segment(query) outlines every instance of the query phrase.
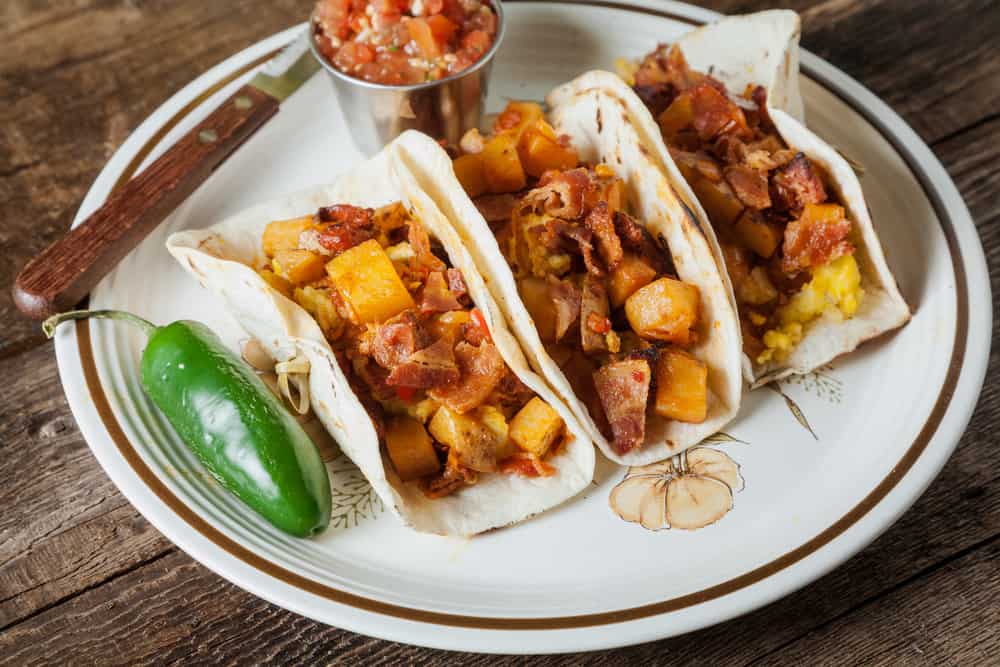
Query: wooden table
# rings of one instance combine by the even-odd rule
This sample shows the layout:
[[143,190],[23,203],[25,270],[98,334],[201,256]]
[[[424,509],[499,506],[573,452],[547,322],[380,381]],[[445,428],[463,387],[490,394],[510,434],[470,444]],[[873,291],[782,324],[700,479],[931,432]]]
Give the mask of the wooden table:
[[[36,324],[17,316],[6,288],[0,294],[0,557],[0,662],[69,664],[134,662],[349,663],[491,664],[522,661],[445,653],[386,642],[319,625],[256,598],[219,578],[172,545],[138,514],[103,473],[77,429],[61,390],[53,353]],[[173,93],[213,64],[306,16],[311,0],[4,0],[0,6],[0,245],[8,258],[0,264],[0,284],[9,286],[22,264],[63,232],[98,171],[136,125]],[[624,650],[539,660],[547,664],[630,664],[637,662],[700,664],[997,664],[1000,657],[1000,514],[1000,391],[988,380],[970,426],[953,458],[917,504],[887,533],[845,565],[805,589],[748,616],[686,636]],[[804,23],[803,45],[860,80],[904,116],[942,160],[970,207],[991,261],[995,337],[1000,306],[1000,152],[1000,4],[994,0],[935,1],[790,0],[779,4],[800,10]],[[773,4],[749,0],[707,2],[723,12],[752,11]],[[996,371],[999,351],[992,351],[990,371]]]

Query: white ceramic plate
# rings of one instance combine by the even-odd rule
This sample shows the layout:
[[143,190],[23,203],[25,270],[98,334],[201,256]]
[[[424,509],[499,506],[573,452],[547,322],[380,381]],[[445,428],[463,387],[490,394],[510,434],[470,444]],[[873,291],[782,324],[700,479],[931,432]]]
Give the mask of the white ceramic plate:
[[[703,529],[653,531],[623,520],[609,509],[608,494],[626,475],[623,469],[601,462],[595,484],[575,501],[523,524],[466,541],[410,533],[383,509],[345,459],[332,461],[336,525],[316,540],[295,540],[270,528],[208,478],[142,393],[138,382],[139,336],[122,325],[99,323],[61,329],[56,343],[60,374],[73,411],[94,454],[124,494],[162,533],[215,572],[264,599],[325,623],[393,640],[452,649],[526,653],[594,649],[630,644],[687,632],[750,611],[814,580],[868,544],[907,509],[940,470],[965,428],[985,375],[991,317],[989,287],[982,250],[970,216],[953,184],[931,152],[896,114],[853,80],[812,55],[803,53],[803,88],[810,126],[866,168],[863,185],[891,265],[916,316],[903,330],[868,345],[824,371],[748,395],[740,416],[711,447],[738,467],[741,480],[729,478],[719,492],[733,495],[733,509]],[[233,320],[173,262],[163,247],[168,232],[208,225],[254,203],[331,179],[358,160],[324,77],[318,75],[94,291],[92,306],[127,309],[161,324],[184,317],[206,322],[235,347],[243,336]],[[611,68],[616,56],[635,57],[714,15],[682,4],[636,2],[632,5],[509,3],[509,33],[496,61],[489,110],[500,110],[506,97],[540,99],[550,88],[589,68]],[[293,38],[301,26],[263,41],[207,72],[178,93],[139,127],[104,169],[80,208],[79,220],[99,205],[115,185],[174,141],[250,75],[253,65]]]

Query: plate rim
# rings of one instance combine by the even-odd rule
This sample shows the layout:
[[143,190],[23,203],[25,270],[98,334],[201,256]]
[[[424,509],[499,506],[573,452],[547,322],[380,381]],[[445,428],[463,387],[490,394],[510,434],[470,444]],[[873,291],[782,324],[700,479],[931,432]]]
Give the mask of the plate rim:
[[[316,605],[294,604],[282,587],[300,588],[266,571],[277,566],[256,556],[257,563],[232,553],[210,553],[226,547],[184,533],[195,526],[152,488],[136,488],[135,479],[124,479],[121,461],[113,461],[116,450],[136,473],[134,462],[146,467],[132,448],[136,461],[128,461],[127,452],[94,445],[98,438],[115,440],[114,426],[101,419],[97,396],[81,387],[94,382],[83,363],[85,344],[89,345],[89,325],[84,324],[56,338],[58,367],[73,412],[90,447],[109,476],[140,512],[177,545],[229,581],[271,602],[326,623],[388,639],[443,648],[511,652],[533,652],[606,648],[679,634],[750,611],[815,580],[871,542],[898,519],[933,480],[957,444],[973,411],[985,375],[990,338],[971,340],[963,334],[976,332],[968,306],[971,291],[990,293],[982,248],[970,215],[955,186],[934,155],[905,122],[865,88],[832,65],[803,50],[803,73],[856,110],[890,143],[925,191],[944,233],[957,280],[957,302],[965,301],[965,317],[960,321],[944,388],[919,437],[924,441],[916,453],[912,444],[903,459],[913,455],[890,485],[876,498],[889,476],[834,525],[784,555],[745,574],[705,590],[709,592],[791,558],[768,573],[713,596],[702,591],[666,601],[691,599],[674,609],[662,608],[663,601],[634,609],[658,608],[632,617],[617,610],[561,619],[604,617],[600,622],[540,628],[533,620],[465,617],[488,625],[447,624],[451,631],[436,637],[427,636],[428,623],[437,628],[459,615],[408,608],[361,598],[375,605],[356,614],[319,614]],[[87,194],[74,225],[84,217],[83,212],[105,196],[112,180],[123,181],[178,121],[200,109],[206,97],[268,57],[269,52],[297,35],[304,23],[253,44],[191,81],[146,119],[113,156]],[[690,24],[714,19],[717,14],[679,3],[669,3],[670,12],[635,1],[629,3],[586,0],[582,4],[658,14]],[[689,614],[692,618],[668,627],[647,622],[682,609],[717,607],[727,597],[728,608],[708,614]],[[585,637],[579,630],[615,623],[615,638]],[[391,607],[407,611],[409,619],[392,628],[377,621],[396,615]],[[863,506],[853,521],[812,548],[806,548]],[[181,507],[224,540],[229,540],[174,497]],[[990,307],[977,311],[990,331],[991,300],[984,300]],[[890,512],[876,520],[871,510],[884,506]],[[919,462],[925,468],[920,476],[912,472]],[[781,572],[785,575],[780,585],[770,585]],[[950,398],[970,398],[957,407]],[[335,610],[350,602],[334,600]],[[340,596],[361,597],[340,590]],[[934,417],[938,420],[922,439]],[[729,598],[741,591],[743,600]],[[233,574],[249,566],[250,573]],[[229,561],[242,559],[240,568]],[[328,608],[331,600],[320,597]],[[150,490],[159,498],[148,498]]]

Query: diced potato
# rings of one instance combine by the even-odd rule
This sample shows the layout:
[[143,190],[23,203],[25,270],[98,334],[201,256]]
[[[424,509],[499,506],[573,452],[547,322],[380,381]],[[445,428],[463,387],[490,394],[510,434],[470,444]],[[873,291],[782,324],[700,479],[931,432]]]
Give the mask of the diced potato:
[[447,337],[456,340],[461,338],[463,328],[471,319],[469,311],[463,310],[456,310],[446,312],[436,316],[427,322],[427,327],[434,339]]
[[331,280],[350,308],[359,323],[381,323],[407,309],[414,307],[413,299],[403,284],[391,261],[378,242],[373,239],[364,242],[342,253],[326,264],[326,270]]
[[314,317],[328,339],[336,339],[342,331],[345,323],[338,312],[331,295],[327,290],[319,289],[309,286],[294,289],[294,300],[305,309],[308,313]]
[[734,286],[739,302],[759,306],[770,302],[778,297],[778,292],[771,281],[764,266],[757,266],[743,279],[738,281],[734,280]]
[[288,298],[292,298],[293,288],[292,284],[284,278],[279,276],[269,269],[264,269],[260,271],[261,277],[272,287]]
[[743,210],[743,205],[734,194],[730,186],[725,181],[713,182],[706,178],[697,178],[692,184],[692,189],[708,215],[713,226],[719,227],[733,223]]
[[542,341],[553,343],[556,339],[556,312],[547,283],[543,278],[527,277],[518,281],[518,290],[524,304],[532,318]]
[[440,470],[440,463],[431,439],[423,425],[417,420],[404,416],[397,416],[390,419],[386,425],[385,434],[386,448],[390,459],[399,477],[404,481],[410,481],[436,473]]
[[700,296],[698,288],[693,285],[667,277],[663,277],[640,289],[627,299],[625,306],[626,316],[633,330],[642,338],[660,340],[685,345],[694,341],[693,328],[698,321]]
[[806,204],[799,218],[804,227],[814,224],[832,224],[837,223],[845,217],[845,213],[843,207],[839,205],[831,203],[823,204]]
[[670,146],[669,151],[672,158],[687,183],[692,186],[701,177],[697,167],[698,156],[694,153],[671,147]]
[[517,453],[519,448],[509,439],[509,426],[503,411],[493,406],[481,406],[476,411],[476,417],[495,435],[496,458],[498,462],[503,460]]
[[494,124],[494,133],[507,133],[519,138],[525,130],[533,125],[539,120],[543,118],[543,109],[538,103],[532,102],[511,101],[498,116]]
[[440,407],[430,422],[427,428],[435,440],[451,449],[450,455],[454,455],[459,463],[471,469],[482,472],[494,472],[497,468],[496,446],[497,438],[495,433],[474,417],[455,412],[446,407]]
[[734,234],[739,241],[758,255],[764,258],[770,258],[783,240],[783,231],[778,224],[766,221],[757,211],[746,209],[738,218],[733,228]]
[[488,190],[482,154],[466,154],[453,161],[453,168],[456,176],[468,196],[474,198],[483,194]]
[[422,423],[426,423],[433,415],[439,407],[439,403],[433,399],[427,398],[418,401],[405,404],[405,410],[406,414]]
[[563,420],[553,408],[540,398],[535,396],[516,414],[510,423],[509,432],[510,439],[521,449],[542,458],[546,455],[563,431],[564,425]]
[[560,144],[554,130],[548,122],[540,118],[523,132],[518,143],[518,153],[525,172],[537,178],[550,169],[563,170],[572,169],[578,165],[578,156],[575,149]]
[[276,274],[287,280],[293,285],[300,286],[318,280],[324,276],[324,257],[317,253],[307,250],[292,249],[294,250],[281,250],[277,251],[272,261],[272,268]]
[[612,308],[619,308],[634,292],[652,282],[658,272],[638,255],[626,251],[620,264],[610,275],[608,291]]
[[525,188],[526,184],[526,177],[517,152],[517,137],[511,134],[500,134],[491,138],[486,144],[482,153],[480,153],[483,163],[485,180],[489,191],[493,193],[507,193],[516,192]]
[[654,408],[659,415],[665,418],[690,423],[701,423],[706,419],[708,398],[707,381],[707,364],[680,350],[667,348],[661,351],[656,371],[657,385]]
[[271,222],[266,226],[262,236],[262,248],[267,257],[272,258],[279,250],[290,250],[298,248],[299,237],[302,232],[308,230],[314,223],[311,215],[298,218]]
[[657,119],[662,133],[669,143],[679,131],[688,127],[693,123],[694,115],[691,95],[682,93],[676,97],[669,107],[661,113]]

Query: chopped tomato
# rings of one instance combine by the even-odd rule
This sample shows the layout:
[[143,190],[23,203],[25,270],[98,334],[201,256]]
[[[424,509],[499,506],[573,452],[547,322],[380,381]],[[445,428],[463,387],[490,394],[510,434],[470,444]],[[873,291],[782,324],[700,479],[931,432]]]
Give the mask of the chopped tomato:
[[482,30],[474,30],[463,36],[461,44],[462,49],[481,55],[487,51],[492,43],[492,39],[489,34]]
[[482,336],[487,340],[492,342],[492,338],[489,331],[485,318],[481,311],[477,308],[473,308],[471,311],[471,316],[472,320],[481,331]]
[[413,401],[412,400],[417,390],[415,388],[409,387],[397,386],[395,389],[396,394],[399,399],[405,403],[409,403]]
[[425,0],[424,4],[425,12],[429,15],[439,15],[444,9],[444,0]]
[[435,39],[430,26],[426,20],[422,18],[412,18],[405,22],[411,38],[417,46],[422,56],[427,59],[432,59],[440,55],[439,43]]
[[587,322],[588,328],[589,328],[596,333],[605,334],[611,331],[612,326],[610,320],[606,317],[604,317],[595,312],[591,311],[588,315]]
[[444,43],[450,42],[450,41],[459,27],[443,15],[437,14],[428,18],[427,22],[434,37],[438,41]]

